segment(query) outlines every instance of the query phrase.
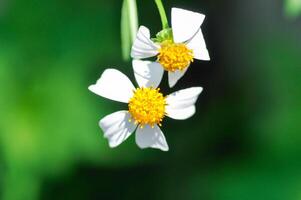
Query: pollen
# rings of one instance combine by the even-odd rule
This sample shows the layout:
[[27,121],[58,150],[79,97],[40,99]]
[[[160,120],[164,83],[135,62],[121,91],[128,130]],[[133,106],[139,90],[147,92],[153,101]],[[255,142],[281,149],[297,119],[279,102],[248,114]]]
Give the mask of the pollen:
[[161,48],[159,49],[158,60],[158,61],[164,68],[167,71],[175,72],[177,70],[183,70],[189,66],[193,61],[193,56],[194,58],[193,52],[192,50],[188,48],[185,44],[181,43],[177,44],[178,43],[169,42],[165,42],[161,44]]
[[140,124],[142,128],[145,125],[149,125],[153,128],[156,123],[160,126],[162,121],[165,116],[165,110],[166,102],[165,98],[162,93],[161,94],[159,87],[158,89],[148,88],[139,88],[134,91],[134,95],[133,96],[129,101],[128,108],[129,106],[129,114],[130,112],[132,118],[135,122],[136,124]]

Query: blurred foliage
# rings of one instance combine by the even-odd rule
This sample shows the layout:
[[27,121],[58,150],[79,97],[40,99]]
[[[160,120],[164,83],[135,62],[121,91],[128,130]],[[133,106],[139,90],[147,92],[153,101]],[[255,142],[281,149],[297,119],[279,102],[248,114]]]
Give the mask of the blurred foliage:
[[[42,178],[46,176],[55,176],[70,169],[74,162],[93,161],[109,162],[105,155],[109,150],[105,141],[101,142],[100,131],[96,124],[101,112],[105,114],[106,107],[100,103],[96,109],[86,87],[100,75],[101,68],[108,67],[103,64],[99,67],[98,60],[111,61],[116,59],[120,60],[119,41],[119,32],[111,27],[112,20],[107,20],[108,17],[118,22],[114,12],[119,8],[117,2],[107,5],[99,12],[104,2],[92,2],[83,5],[79,2],[44,1],[46,2],[30,1],[28,2],[7,2],[6,14],[1,19],[0,76],[1,94],[1,160],[5,161],[2,167],[4,171],[3,180],[3,199],[35,199]],[[87,78],[92,72],[89,66],[95,69],[99,74]],[[100,99],[94,99],[95,102]]]
[[301,0],[286,0],[285,5],[285,10],[287,15],[293,17],[295,17],[301,14]]
[[130,60],[130,55],[132,43],[135,39],[138,27],[138,18],[136,0],[123,0],[121,12],[121,42],[122,54],[123,58],[126,62]]
[[[122,62],[122,55],[120,33],[121,1],[96,1],[46,0],[14,1],[2,0],[0,4],[0,137],[0,200],[92,199],[188,199],[239,200],[243,199],[276,200],[301,200],[301,124],[300,61],[301,38],[300,21],[291,22],[282,17],[282,4],[273,0],[214,1],[165,1],[166,12],[170,15],[170,8],[174,5],[207,14],[203,30],[212,59],[210,62],[195,61],[187,74],[173,90],[167,88],[164,80],[162,89],[165,93],[199,84],[205,88],[197,104],[197,114],[189,120],[177,121],[166,119],[163,129],[171,150],[166,153],[154,150],[139,150],[132,137],[117,149],[110,149],[97,124],[99,119],[109,113],[125,108],[127,106],[98,97],[87,90],[88,85],[95,82],[105,68],[116,67],[133,79],[131,64]],[[138,1],[141,24],[150,27],[153,35],[161,29],[160,17],[152,1]]]

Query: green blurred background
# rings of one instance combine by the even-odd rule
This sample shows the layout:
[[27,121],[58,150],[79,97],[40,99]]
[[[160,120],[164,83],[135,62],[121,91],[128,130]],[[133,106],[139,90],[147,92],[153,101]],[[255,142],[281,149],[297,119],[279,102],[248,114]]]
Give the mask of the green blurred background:
[[[169,17],[171,7],[175,6],[204,13],[207,17],[202,27],[212,60],[208,62],[196,61],[185,76],[173,90],[166,87],[166,76],[162,88],[167,93],[187,87],[202,85],[205,89],[198,101],[196,115],[185,121],[165,120],[163,129],[171,150],[167,153],[152,149],[140,150],[132,137],[116,149],[110,149],[98,125],[98,120],[108,114],[127,107],[125,105],[103,99],[89,92],[86,87],[96,81],[105,68],[115,67],[133,78],[131,63],[122,61],[120,39],[120,13],[122,2],[117,0],[42,0],[0,0],[0,200],[130,199],[188,199],[221,200],[301,200],[301,15],[301,0],[201,0],[172,0],[164,2]],[[137,1],[140,23],[151,28],[153,34],[159,31],[161,23],[154,1]]]

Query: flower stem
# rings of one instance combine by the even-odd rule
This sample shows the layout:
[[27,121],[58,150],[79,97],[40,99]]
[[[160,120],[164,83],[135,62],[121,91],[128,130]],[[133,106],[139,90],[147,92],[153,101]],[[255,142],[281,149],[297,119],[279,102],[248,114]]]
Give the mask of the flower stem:
[[163,4],[161,0],[155,0],[155,2],[157,6],[161,19],[162,25],[162,29],[166,29],[169,28],[168,20],[167,19],[165,10]]

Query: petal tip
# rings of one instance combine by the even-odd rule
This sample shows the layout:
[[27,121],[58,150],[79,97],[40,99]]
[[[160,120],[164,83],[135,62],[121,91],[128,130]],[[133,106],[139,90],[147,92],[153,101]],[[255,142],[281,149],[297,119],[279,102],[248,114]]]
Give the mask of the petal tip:
[[91,84],[88,88],[89,91],[93,93],[95,93],[95,89],[96,85],[94,83],[92,86]]
[[173,82],[169,81],[169,87],[172,88],[176,85],[176,82]]
[[90,85],[89,87],[88,85],[88,90],[90,90],[91,91],[94,85]]
[[169,147],[168,146],[164,148],[161,148],[159,149],[165,152],[169,151]]
[[118,145],[109,141],[108,143],[110,148],[114,148],[118,146]]
[[198,93],[200,94],[203,90],[203,87],[199,87],[201,86],[195,88],[198,89]]

